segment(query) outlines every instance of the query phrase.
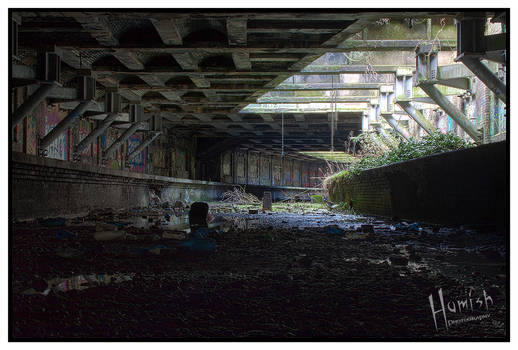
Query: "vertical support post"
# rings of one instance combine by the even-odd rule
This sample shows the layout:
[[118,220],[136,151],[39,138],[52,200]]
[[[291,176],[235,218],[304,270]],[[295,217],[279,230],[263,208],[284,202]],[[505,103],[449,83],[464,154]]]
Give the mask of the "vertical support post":
[[80,103],[55,127],[41,140],[39,147],[41,151],[44,151],[70,126],[75,119],[83,114],[88,108],[92,101],[84,101]]
[[365,111],[363,111],[362,114],[362,132],[365,132],[369,130],[369,112]]

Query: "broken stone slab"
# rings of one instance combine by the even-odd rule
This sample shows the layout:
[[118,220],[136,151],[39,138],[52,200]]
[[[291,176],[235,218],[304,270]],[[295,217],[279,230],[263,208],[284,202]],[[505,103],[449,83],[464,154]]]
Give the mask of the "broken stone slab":
[[112,240],[125,239],[126,235],[126,231],[102,231],[94,233],[94,239],[98,241],[108,241]]

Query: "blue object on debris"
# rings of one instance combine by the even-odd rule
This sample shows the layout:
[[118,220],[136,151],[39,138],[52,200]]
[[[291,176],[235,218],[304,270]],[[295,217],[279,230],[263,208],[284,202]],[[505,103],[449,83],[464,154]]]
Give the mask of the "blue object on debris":
[[327,226],[325,230],[327,234],[345,235],[345,231],[336,226]]
[[137,251],[139,251],[139,253],[144,254],[152,253],[157,255],[161,254],[162,250],[168,250],[170,249],[166,246],[161,244],[157,244],[149,248],[141,248]]
[[44,226],[51,227],[55,227],[64,226],[66,222],[65,218],[50,218],[42,221],[41,224]]
[[214,251],[216,242],[214,239],[195,239],[191,238],[190,240],[183,242],[180,243],[179,246],[188,248],[190,251],[197,252],[207,252]]
[[68,231],[62,230],[60,230],[56,232],[56,238],[61,239],[59,240],[69,239],[73,239],[77,237],[77,234]]
[[104,222],[107,224],[117,226],[119,228],[123,228],[128,225],[130,224],[128,223],[119,222],[111,221],[106,221],[108,222]]
[[413,231],[418,232],[420,231],[420,227],[418,222],[413,222],[415,223],[410,224],[407,229],[409,230],[407,231]]
[[194,239],[205,239],[207,236],[209,232],[209,229],[205,227],[200,227],[193,229],[191,233],[191,237]]

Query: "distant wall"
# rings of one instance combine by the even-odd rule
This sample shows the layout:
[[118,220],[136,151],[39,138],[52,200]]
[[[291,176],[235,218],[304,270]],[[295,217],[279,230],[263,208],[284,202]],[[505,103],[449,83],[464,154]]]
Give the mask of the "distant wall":
[[395,217],[411,220],[418,220],[430,222],[456,224],[475,223],[506,223],[509,211],[508,204],[509,195],[506,142],[500,142],[469,149],[435,155],[398,163],[365,171],[353,180],[337,179],[330,184],[329,191],[330,199],[335,202],[352,202],[354,209],[362,213]]
[[287,156],[273,155],[249,151],[228,151],[220,154],[220,175],[222,180],[226,182],[232,182],[239,184],[274,186],[315,187],[321,186],[320,185],[326,165],[320,162],[303,161],[298,159]]

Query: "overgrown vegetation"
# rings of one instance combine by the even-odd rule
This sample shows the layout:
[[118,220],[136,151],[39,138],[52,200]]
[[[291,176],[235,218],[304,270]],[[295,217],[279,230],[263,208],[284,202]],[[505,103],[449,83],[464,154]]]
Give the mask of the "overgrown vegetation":
[[[360,161],[350,164],[348,168],[340,171],[326,178],[324,182],[325,188],[334,179],[338,177],[352,178],[365,170],[386,165],[393,163],[422,157],[443,152],[451,151],[473,147],[472,143],[450,133],[445,134],[439,133],[433,133],[418,140],[411,138],[409,141],[403,140],[394,148],[379,155],[379,151],[371,152],[369,149],[369,143],[364,143],[360,145],[364,155]],[[356,142],[362,142],[364,138],[357,138]]]

